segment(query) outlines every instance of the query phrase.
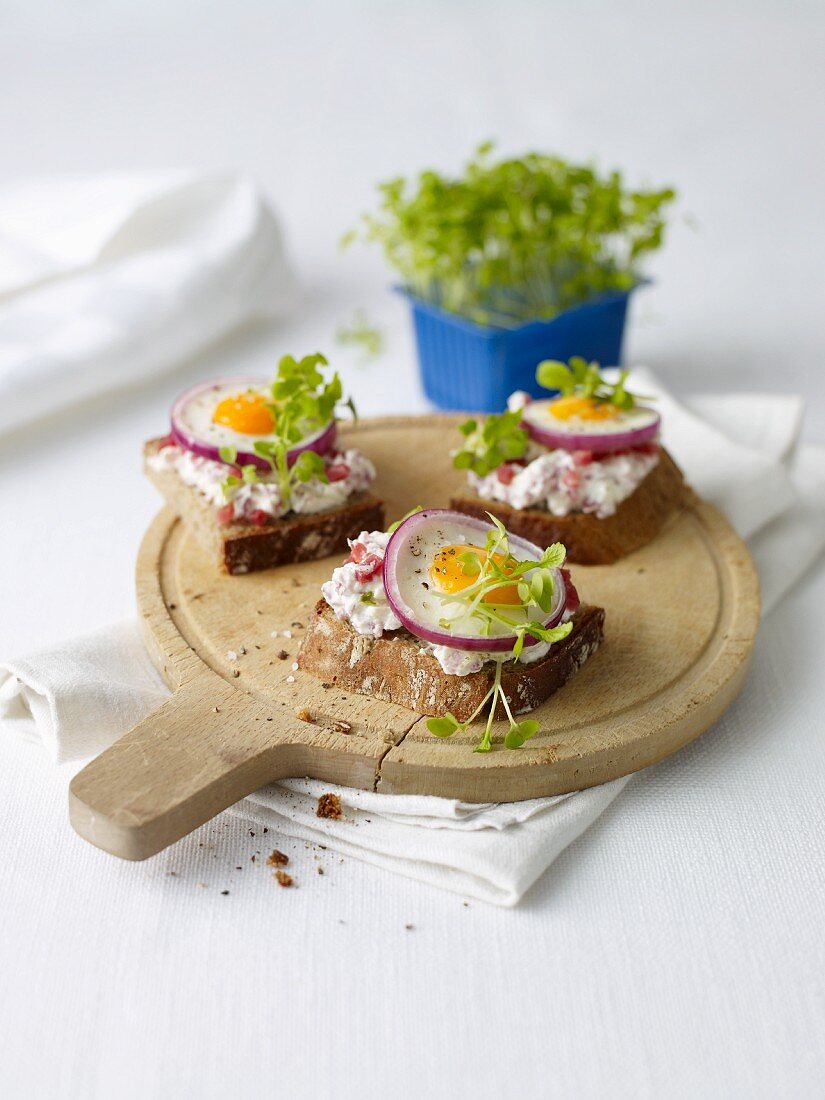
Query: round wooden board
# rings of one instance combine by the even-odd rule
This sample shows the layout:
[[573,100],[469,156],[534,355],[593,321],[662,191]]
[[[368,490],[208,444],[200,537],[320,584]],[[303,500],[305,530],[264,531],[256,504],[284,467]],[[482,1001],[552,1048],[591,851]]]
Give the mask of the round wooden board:
[[[172,699],[84,769],[71,784],[71,817],[74,827],[91,842],[122,857],[137,859],[151,855],[265,783],[289,776],[307,776],[381,792],[431,794],[482,802],[518,800],[573,791],[641,769],[682,747],[710,726],[732,702],[742,684],[758,626],[758,582],[746,547],[714,507],[692,497],[653,544],[612,566],[572,568],[582,598],[606,609],[605,643],[570,683],[534,712],[541,731],[518,751],[505,750],[499,741],[489,755],[471,752],[477,733],[444,741],[430,736],[422,717],[404,708],[327,687],[293,666],[307,619],[336,558],[244,576],[226,577],[172,513],[163,510],[146,534],[137,565],[138,604],[148,649],[174,692]],[[386,501],[388,519],[397,518],[416,505],[445,506],[464,478],[452,469],[448,453],[459,416],[380,418],[343,429],[348,439],[372,457],[380,473],[375,492]],[[352,732],[336,729],[335,722],[347,722]],[[299,720],[297,712],[309,712],[313,722]]]

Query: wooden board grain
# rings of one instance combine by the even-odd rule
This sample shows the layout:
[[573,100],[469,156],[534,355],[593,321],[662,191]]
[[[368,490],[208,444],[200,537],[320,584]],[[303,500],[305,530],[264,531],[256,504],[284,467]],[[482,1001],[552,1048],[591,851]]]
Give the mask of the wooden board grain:
[[[377,791],[433,794],[483,802],[525,799],[583,788],[638,770],[679,749],[710,726],[735,697],[743,681],[758,625],[759,601],[755,570],[744,545],[715,508],[689,495],[685,508],[672,517],[657,540],[613,566],[573,567],[574,579],[584,598],[607,609],[605,645],[569,684],[534,712],[541,731],[520,750],[473,754],[474,733],[444,741],[430,736],[421,717],[403,708],[329,687],[293,667],[307,619],[335,559],[236,577],[217,574],[212,560],[171,512],[162,511],[146,534],[137,565],[138,606],[148,648],[174,693],[172,699],[79,773],[71,784],[70,815],[75,829],[92,843],[125,858],[142,859],[160,850],[255,789],[278,778],[303,775]],[[386,500],[388,518],[397,518],[416,505],[443,507],[463,482],[448,458],[457,416],[376,419],[345,429],[346,436],[373,458],[380,472],[376,492]]]

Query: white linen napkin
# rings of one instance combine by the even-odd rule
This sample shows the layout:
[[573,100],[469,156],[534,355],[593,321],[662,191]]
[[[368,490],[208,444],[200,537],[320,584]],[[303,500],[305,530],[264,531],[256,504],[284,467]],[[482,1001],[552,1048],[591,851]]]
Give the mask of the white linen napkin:
[[255,317],[271,315],[288,305],[295,285],[286,262],[280,226],[254,183],[235,176],[176,171],[28,179],[0,187],[0,434],[94,395],[157,375]]
[[[231,811],[289,835],[316,843],[422,881],[500,905],[514,905],[551,862],[602,813],[629,781],[624,779],[562,797],[507,804],[471,805],[448,799],[382,795],[296,779],[267,786],[240,803]],[[647,372],[638,371],[632,380],[637,391],[658,394],[665,425],[665,442],[689,476],[695,489],[728,511],[753,552],[762,583],[763,611],[769,612],[825,548],[825,447],[797,447],[802,400],[757,395],[696,398],[686,407],[674,401]],[[0,664],[0,730],[41,741],[58,761],[99,752],[156,706],[168,693],[148,659],[134,624],[128,622],[30,657]],[[343,821],[320,820],[315,813],[318,794],[332,790],[340,796],[346,815]]]
[[[384,795],[308,780],[287,780],[267,786],[237,804],[231,812],[281,832],[463,894],[502,905],[513,905],[558,854],[593,822],[625,785],[625,778],[575,795],[506,804],[473,804],[433,797]],[[130,621],[108,627],[29,657],[0,663],[0,732],[41,743],[57,763],[96,755],[163,702],[170,694],[148,657],[136,623]],[[342,802],[344,821],[317,818],[318,797],[324,792],[335,792]]]

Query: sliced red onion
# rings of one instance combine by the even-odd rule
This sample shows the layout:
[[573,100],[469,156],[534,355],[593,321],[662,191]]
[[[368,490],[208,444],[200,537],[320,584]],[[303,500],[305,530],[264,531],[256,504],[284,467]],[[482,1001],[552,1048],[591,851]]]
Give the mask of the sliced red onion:
[[566,422],[558,420],[556,426],[548,409],[553,399],[530,402],[522,411],[522,425],[535,441],[551,449],[562,449],[570,451],[585,450],[600,454],[638,447],[655,439],[659,433],[660,415],[654,410],[640,406],[616,418],[617,429],[620,423],[628,417],[641,422],[634,427],[625,427],[619,430],[612,430],[606,426],[612,421],[593,421],[593,431],[571,430],[563,426]]
[[[468,651],[503,652],[512,650],[517,640],[515,635],[486,636],[470,635],[458,635],[421,622],[402,594],[399,579],[399,570],[408,555],[411,561],[415,560],[409,548],[411,539],[429,525],[449,522],[460,525],[464,530],[478,535],[482,546],[493,525],[489,522],[445,509],[428,509],[414,514],[402,522],[390,539],[386,547],[383,566],[383,581],[388,601],[399,620],[410,633],[430,643]],[[564,614],[567,598],[565,580],[561,569],[553,569],[554,591],[552,611],[541,620],[543,627],[551,628],[559,624]],[[543,550],[532,543],[517,536],[507,534],[511,548],[522,552],[526,559],[538,561],[542,556]],[[525,647],[537,643],[538,640],[527,634],[524,643]]]
[[[251,389],[259,391],[268,387],[268,381],[260,378],[223,378],[192,387],[176,399],[171,410],[171,437],[177,445],[199,456],[219,462],[223,461],[220,456],[220,446],[201,437],[184,423],[185,410],[191,402],[211,390],[236,393]],[[335,443],[337,432],[335,420],[297,442],[286,454],[289,465],[293,464],[303,451],[313,451],[321,456],[328,453]],[[238,465],[253,465],[263,470],[270,470],[270,464],[253,450],[245,451],[238,449],[236,461]],[[256,437],[264,440],[269,437],[262,436]]]

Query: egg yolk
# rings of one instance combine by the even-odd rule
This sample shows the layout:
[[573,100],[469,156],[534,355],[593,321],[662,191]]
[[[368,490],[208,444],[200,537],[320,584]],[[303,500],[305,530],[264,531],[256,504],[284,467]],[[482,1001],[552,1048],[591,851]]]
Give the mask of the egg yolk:
[[266,406],[267,398],[262,393],[246,392],[227,397],[220,401],[215,408],[213,415],[213,422],[230,428],[238,433],[252,435],[267,435],[274,430],[274,418],[271,411]]
[[576,418],[583,420],[604,420],[617,416],[619,411],[614,405],[589,397],[572,394],[568,396],[562,396],[550,402],[549,410],[554,417],[561,420]]
[[[472,545],[448,545],[443,547],[435,554],[429,573],[431,580],[442,591],[449,593],[458,593],[476,582],[477,576],[464,574],[464,564],[459,557],[469,551],[477,554],[482,566],[488,555],[483,548]],[[484,598],[484,602],[497,605],[522,605],[515,585],[502,585],[488,593]],[[500,566],[504,559],[503,555],[495,555],[494,559]]]

